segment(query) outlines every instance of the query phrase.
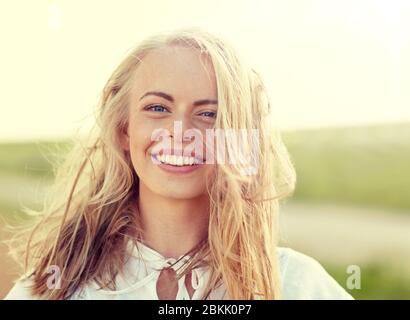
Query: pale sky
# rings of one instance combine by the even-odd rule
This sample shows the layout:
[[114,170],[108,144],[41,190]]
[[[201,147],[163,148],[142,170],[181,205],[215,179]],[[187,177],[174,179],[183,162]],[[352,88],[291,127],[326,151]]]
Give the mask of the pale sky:
[[0,80],[2,98],[0,104],[0,141],[68,137],[78,131],[85,132],[94,120],[92,114],[100,93],[108,77],[126,54],[138,41],[155,32],[190,26],[198,26],[217,33],[230,40],[264,78],[268,87],[275,111],[275,121],[280,128],[321,127],[402,121],[410,121],[410,1],[388,0],[321,0],[279,1],[263,0],[194,1],[190,0],[150,1],[135,0],[97,1],[63,0],[57,1],[35,0],[0,2],[0,36],[1,41]]

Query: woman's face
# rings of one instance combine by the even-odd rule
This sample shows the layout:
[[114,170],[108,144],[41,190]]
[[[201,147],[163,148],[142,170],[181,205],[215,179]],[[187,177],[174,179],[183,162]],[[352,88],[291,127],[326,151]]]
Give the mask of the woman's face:
[[[155,193],[166,197],[178,199],[190,199],[206,194],[206,182],[212,169],[212,164],[194,164],[205,160],[206,152],[204,148],[205,142],[205,131],[214,127],[217,108],[217,92],[215,76],[212,65],[209,60],[196,49],[177,46],[170,46],[150,51],[142,60],[134,75],[129,104],[129,119],[127,131],[124,135],[122,143],[124,149],[129,151],[134,168],[140,180],[140,187],[144,187]],[[202,133],[203,140],[195,139],[183,140],[183,134],[193,130]],[[202,155],[192,148],[194,142],[203,149]]]

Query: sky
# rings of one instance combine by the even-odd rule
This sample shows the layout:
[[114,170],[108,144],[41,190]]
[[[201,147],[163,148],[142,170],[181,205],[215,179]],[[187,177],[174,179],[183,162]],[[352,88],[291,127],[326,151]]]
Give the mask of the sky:
[[410,121],[410,1],[390,0],[297,0],[279,1],[246,0],[204,1],[188,0],[158,1],[124,0],[108,1],[52,0],[18,0],[0,2],[0,37],[1,41],[0,78],[0,141],[57,139],[87,132],[94,121],[94,111],[103,86],[113,70],[139,41],[156,32],[191,26],[198,26],[222,36],[232,43],[246,60],[261,74],[267,85],[274,109],[273,121],[280,129],[293,129]]

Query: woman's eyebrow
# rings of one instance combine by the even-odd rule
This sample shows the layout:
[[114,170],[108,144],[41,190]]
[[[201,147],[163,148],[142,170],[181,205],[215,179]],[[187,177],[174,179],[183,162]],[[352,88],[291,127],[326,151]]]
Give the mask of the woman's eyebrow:
[[[147,96],[154,95],[152,96],[157,96],[165,99],[171,102],[173,102],[175,101],[173,97],[169,94],[163,92],[157,91],[149,91],[142,95],[140,99],[138,100],[141,100]],[[201,99],[203,100],[198,100],[193,103],[194,106],[198,106],[210,104],[218,104],[218,102],[217,100],[205,99]]]
[[163,98],[171,102],[174,102],[174,98],[170,95],[163,92],[155,91],[148,91],[150,92],[146,92],[144,95],[143,94],[139,100],[141,100],[145,97],[151,95],[158,96]]
[[198,100],[193,103],[194,106],[198,106],[210,104],[216,104],[217,106],[218,102],[217,100],[204,99],[202,100]]

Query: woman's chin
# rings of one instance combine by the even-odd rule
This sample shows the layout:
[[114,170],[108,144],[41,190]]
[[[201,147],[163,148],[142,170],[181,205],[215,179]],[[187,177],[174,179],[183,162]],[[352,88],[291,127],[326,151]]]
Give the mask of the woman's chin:
[[187,200],[191,199],[196,198],[204,194],[205,194],[205,187],[202,191],[194,187],[189,188],[185,185],[186,186],[177,187],[173,187],[169,186],[166,190],[162,190],[158,193],[160,194],[164,197],[170,198],[178,200]]
[[177,200],[188,200],[196,198],[200,196],[201,194],[202,193],[197,194],[193,194],[192,192],[183,193],[179,192],[179,193],[168,194],[168,197]]

